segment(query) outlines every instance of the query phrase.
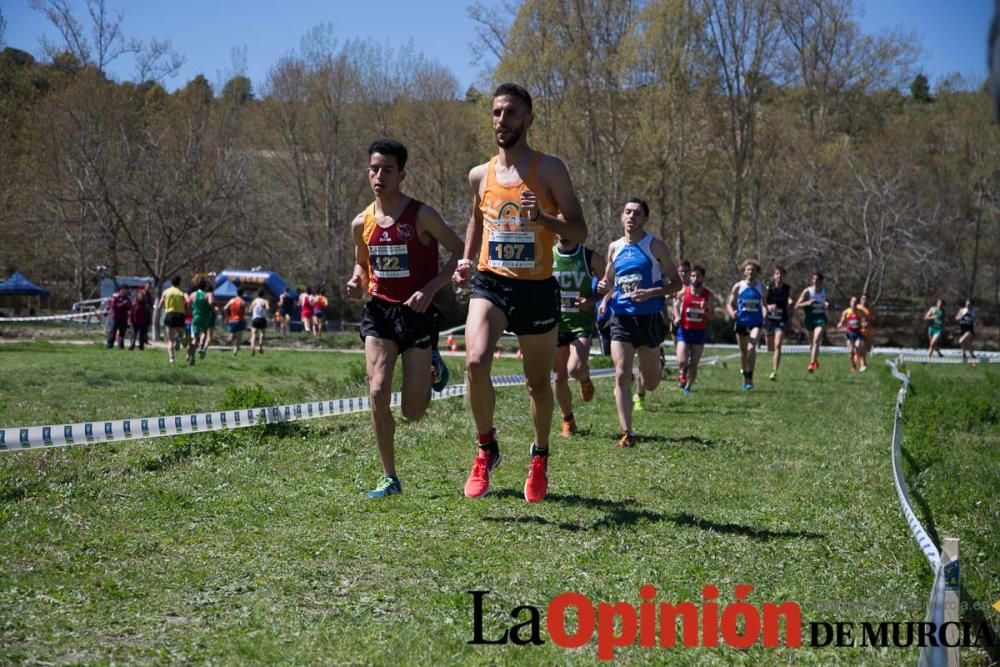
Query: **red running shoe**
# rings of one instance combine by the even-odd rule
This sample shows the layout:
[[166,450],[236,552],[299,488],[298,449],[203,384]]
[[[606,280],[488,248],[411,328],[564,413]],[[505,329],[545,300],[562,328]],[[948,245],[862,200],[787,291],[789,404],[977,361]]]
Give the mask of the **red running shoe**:
[[525,500],[530,503],[537,503],[542,501],[546,497],[548,484],[547,475],[547,465],[548,457],[534,454],[535,448],[533,444],[530,450],[532,453],[527,480],[525,481],[524,494]]
[[476,457],[471,471],[464,488],[464,495],[469,498],[480,498],[486,496],[489,491],[489,480],[491,471],[497,467],[501,462],[502,458],[498,450],[496,454],[492,456],[485,450],[481,449]]

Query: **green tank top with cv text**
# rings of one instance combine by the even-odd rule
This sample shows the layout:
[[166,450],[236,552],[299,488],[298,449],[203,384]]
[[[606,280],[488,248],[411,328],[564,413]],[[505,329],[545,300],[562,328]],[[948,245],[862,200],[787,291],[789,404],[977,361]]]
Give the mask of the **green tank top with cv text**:
[[590,332],[594,330],[595,312],[593,307],[582,311],[578,306],[577,298],[590,298],[593,293],[590,266],[592,251],[578,244],[575,250],[569,254],[563,254],[557,245],[553,247],[553,277],[558,281],[561,293],[560,302],[560,320],[559,331],[564,332]]

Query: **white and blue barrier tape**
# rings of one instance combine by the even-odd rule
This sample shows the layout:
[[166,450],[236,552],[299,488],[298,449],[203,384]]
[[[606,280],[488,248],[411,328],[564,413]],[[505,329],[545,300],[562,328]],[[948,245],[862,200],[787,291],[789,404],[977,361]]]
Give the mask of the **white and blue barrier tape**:
[[[177,415],[104,420],[63,424],[5,428],[0,428],[0,452],[25,451],[199,433],[321,418],[367,411],[372,407],[368,396],[356,397],[233,410],[225,410]],[[466,384],[453,384],[431,395],[434,400],[466,395]],[[524,375],[503,375],[493,377],[494,387],[522,386],[525,381]],[[591,371],[591,378],[614,377],[614,369],[595,369]],[[390,405],[396,407],[400,404],[401,394],[395,391],[391,396]]]
[[[892,374],[901,384],[896,400],[891,452],[894,480],[901,507],[914,538],[923,552],[934,574],[934,581],[929,597],[925,621],[932,623],[939,629],[945,623],[946,591],[958,592],[960,561],[956,556],[947,562],[942,562],[942,555],[914,514],[909,498],[909,489],[904,477],[901,463],[902,411],[910,383],[909,373],[903,374],[897,366],[907,358],[900,354],[897,360],[886,360]],[[939,645],[935,642],[921,649],[919,663],[920,667],[943,667],[948,665],[948,647],[943,644]],[[962,359],[933,359],[923,356],[912,360],[923,363],[962,363]]]
[[[233,410],[226,410],[163,416],[90,421],[64,424],[0,428],[0,452],[24,451],[198,433],[328,417],[367,411],[372,407],[368,396],[356,397]],[[525,376],[520,374],[493,376],[494,388],[524,385]],[[466,394],[466,384],[454,384],[432,394],[432,400],[462,396]],[[614,368],[591,369],[590,376],[595,379],[614,377]],[[702,365],[712,365],[738,354],[725,357],[710,357],[702,360]],[[390,399],[390,406],[398,407],[401,401],[401,393],[393,392]]]
[[55,321],[67,321],[85,319],[90,319],[103,317],[96,312],[81,312],[79,313],[72,313],[57,315],[27,316],[19,317],[0,317],[0,323],[11,322],[32,322]]
[[901,460],[902,420],[902,410],[909,387],[909,375],[899,371],[896,361],[886,360],[894,377],[902,383],[896,399],[892,439],[891,454],[894,481],[901,508],[913,535],[919,546],[924,553],[932,570],[936,571],[940,564],[941,557],[938,549],[928,535],[913,511],[909,496],[909,488],[904,477]]

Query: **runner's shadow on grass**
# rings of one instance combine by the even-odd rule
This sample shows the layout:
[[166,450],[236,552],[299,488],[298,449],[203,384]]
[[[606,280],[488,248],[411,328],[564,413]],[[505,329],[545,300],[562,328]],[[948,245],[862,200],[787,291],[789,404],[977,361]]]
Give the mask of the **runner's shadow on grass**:
[[[747,410],[744,406],[739,408],[715,405],[711,411],[714,416],[724,416],[743,415],[747,414]],[[672,406],[670,410],[671,414],[682,415],[692,415],[705,416],[705,411],[704,407],[688,407]]]
[[[730,535],[739,535],[757,540],[767,540],[787,538],[822,539],[825,534],[806,531],[776,531],[731,523],[719,523],[703,519],[687,513],[667,515],[643,509],[633,500],[609,500],[570,494],[551,493],[546,498],[546,504],[552,502],[584,507],[603,512],[605,516],[586,525],[563,521],[553,521],[540,516],[498,517],[483,517],[484,521],[490,522],[546,525],[573,532],[602,530],[606,528],[634,526],[641,521],[655,522],[668,522],[681,527],[693,527],[712,532]],[[490,494],[495,497],[523,499],[522,493],[509,489],[502,489]]]
[[661,441],[671,444],[680,445],[690,449],[705,450],[715,447],[720,443],[711,439],[707,439],[694,435],[682,435],[678,436],[663,437]]
[[[717,446],[719,442],[709,439],[704,439],[698,436],[692,435],[686,435],[672,436],[657,434],[646,434],[634,433],[634,438],[638,446],[651,444],[672,445],[688,449],[705,450]],[[607,432],[599,435],[616,441],[621,435],[610,432]]]

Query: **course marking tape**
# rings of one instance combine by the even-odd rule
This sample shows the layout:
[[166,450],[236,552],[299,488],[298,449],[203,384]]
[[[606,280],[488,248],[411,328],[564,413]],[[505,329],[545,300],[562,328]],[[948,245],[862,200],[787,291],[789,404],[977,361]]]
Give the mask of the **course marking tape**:
[[[0,429],[0,453],[103,443],[243,428],[264,424],[273,424],[321,418],[367,411],[371,408],[369,396],[362,396],[273,406],[163,416],[91,421],[65,424],[4,428]],[[432,392],[433,401],[466,395],[466,384],[454,384],[446,387],[440,392]],[[524,375],[501,375],[492,378],[495,388],[524,385]],[[596,369],[591,371],[591,378],[614,377],[614,369]],[[392,407],[399,407],[401,400],[401,392],[393,392],[389,401]]]
[[940,552],[928,535],[913,511],[909,496],[909,488],[904,477],[901,460],[902,420],[902,411],[908,390],[910,379],[908,374],[903,374],[898,370],[897,361],[887,360],[893,376],[902,383],[897,396],[893,428],[891,454],[894,481],[901,507],[914,538],[926,557],[932,570],[936,572],[941,562]]
[[0,322],[29,322],[52,321],[86,319],[97,317],[99,315],[94,312],[82,312],[80,313],[74,313],[58,315],[33,316],[17,317],[0,317]]

